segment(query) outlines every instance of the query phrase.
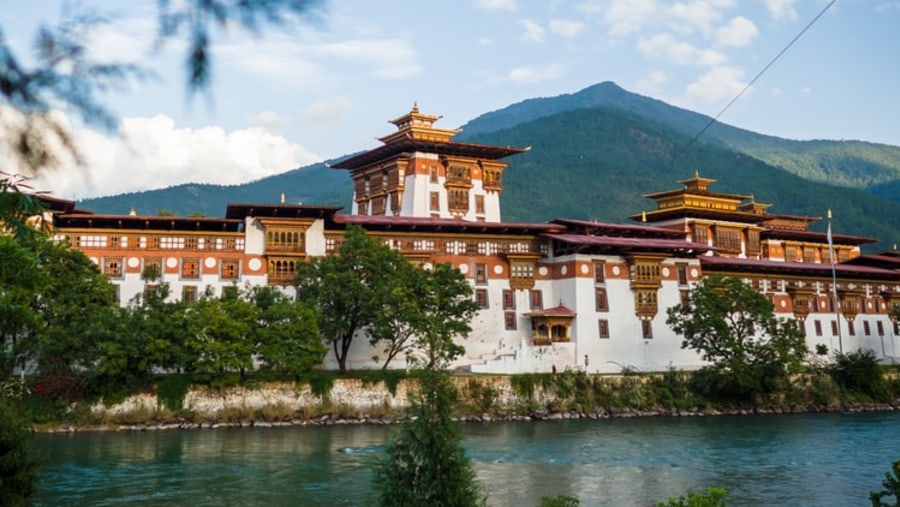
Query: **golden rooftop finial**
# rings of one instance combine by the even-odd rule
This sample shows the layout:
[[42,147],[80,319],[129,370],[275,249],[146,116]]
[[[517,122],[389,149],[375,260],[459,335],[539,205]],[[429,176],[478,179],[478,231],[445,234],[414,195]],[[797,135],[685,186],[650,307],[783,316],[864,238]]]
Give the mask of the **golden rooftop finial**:
[[280,203],[283,204],[285,203],[285,194],[286,193],[282,192],[280,198]]
[[410,113],[417,114],[419,113],[419,109],[416,101],[416,103],[415,101],[412,109]]
[[128,214],[130,216],[137,216],[136,210],[132,207]]

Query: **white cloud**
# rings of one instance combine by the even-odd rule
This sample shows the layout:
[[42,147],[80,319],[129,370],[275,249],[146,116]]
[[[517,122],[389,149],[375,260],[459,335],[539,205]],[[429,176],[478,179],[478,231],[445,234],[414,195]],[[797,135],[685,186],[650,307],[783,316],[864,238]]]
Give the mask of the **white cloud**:
[[526,67],[520,67],[512,69],[508,74],[508,79],[515,83],[533,83],[557,79],[563,74],[564,66],[556,64],[544,68]]
[[680,22],[684,26],[679,30],[688,32],[697,27],[705,33],[711,31],[712,26],[722,18],[724,10],[733,6],[734,2],[730,0],[696,0],[692,2],[682,3],[676,3],[665,10],[669,18]]
[[534,21],[529,19],[519,20],[520,25],[524,28],[524,32],[521,37],[524,40],[531,42],[543,42],[546,31],[541,25]]
[[638,90],[645,93],[656,94],[660,92],[662,88],[668,81],[668,77],[664,71],[653,71],[644,78],[639,80],[636,86]]
[[269,111],[265,111],[248,116],[248,120],[249,124],[263,128],[270,132],[278,132],[289,125],[291,122],[289,117],[279,113]]
[[648,38],[640,39],[637,44],[637,49],[649,58],[662,60],[682,66],[714,66],[724,64],[727,60],[725,54],[709,49],[700,49],[689,43],[675,39],[670,33],[660,33]]
[[892,1],[888,2],[883,2],[876,6],[875,11],[880,13],[885,12],[896,11],[900,12],[900,2],[896,1]]
[[755,24],[750,20],[742,16],[737,16],[730,21],[725,25],[719,28],[716,33],[716,44],[726,46],[730,46],[741,47],[749,45],[759,32]]
[[794,6],[797,0],[763,0],[768,10],[771,17],[776,20],[789,19],[794,19],[798,16]]
[[347,99],[340,97],[333,97],[314,102],[307,107],[303,113],[303,119],[317,125],[333,126],[339,123],[345,115],[352,107],[351,103]]
[[743,79],[745,74],[742,68],[731,66],[719,66],[710,70],[688,85],[686,91],[689,98],[705,102],[716,102],[735,97],[745,86]]
[[[641,30],[659,11],[660,7],[657,0],[610,0],[607,6],[600,8],[603,15],[603,21],[610,29],[610,35],[614,37],[630,35]],[[590,11],[598,7],[594,4],[582,4],[581,9]]]
[[515,0],[474,0],[473,5],[480,10],[489,11],[503,11],[514,12],[518,9]]
[[176,127],[172,119],[162,114],[151,118],[127,118],[122,121],[120,129],[121,138],[113,138],[88,130],[75,131],[76,143],[86,162],[84,168],[70,167],[47,173],[36,180],[40,188],[62,197],[81,198],[158,188],[189,182],[224,184],[237,184],[276,174],[317,161],[320,157],[289,141],[282,136],[265,128],[255,127],[227,132],[218,127],[206,127],[198,129]]
[[575,37],[584,30],[586,26],[585,23],[577,21],[571,21],[558,19],[554,19],[549,22],[549,27],[552,33],[565,37]]

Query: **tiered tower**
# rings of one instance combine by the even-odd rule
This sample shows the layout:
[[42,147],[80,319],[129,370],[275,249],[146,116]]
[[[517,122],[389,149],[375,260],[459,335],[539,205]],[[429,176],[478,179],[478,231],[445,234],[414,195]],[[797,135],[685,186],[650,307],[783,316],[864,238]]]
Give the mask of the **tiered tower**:
[[440,116],[424,115],[415,104],[409,113],[390,122],[397,127],[397,131],[379,139],[384,145],[334,164],[333,168],[349,170],[354,183],[354,194],[351,213],[355,215],[393,216],[429,218],[454,218],[468,221],[501,222],[499,198],[503,188],[502,174],[507,165],[499,159],[523,152],[528,149],[455,142],[451,139],[460,131],[433,127]]

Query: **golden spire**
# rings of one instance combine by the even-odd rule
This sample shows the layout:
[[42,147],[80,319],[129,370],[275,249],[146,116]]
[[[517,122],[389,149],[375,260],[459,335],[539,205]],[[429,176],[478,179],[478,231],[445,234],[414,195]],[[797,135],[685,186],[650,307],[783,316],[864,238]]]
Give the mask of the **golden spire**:
[[285,194],[286,193],[282,192],[280,198],[280,203],[283,204],[285,203]]
[[137,216],[137,215],[136,211],[134,207],[132,207],[129,212],[128,215],[131,216]]

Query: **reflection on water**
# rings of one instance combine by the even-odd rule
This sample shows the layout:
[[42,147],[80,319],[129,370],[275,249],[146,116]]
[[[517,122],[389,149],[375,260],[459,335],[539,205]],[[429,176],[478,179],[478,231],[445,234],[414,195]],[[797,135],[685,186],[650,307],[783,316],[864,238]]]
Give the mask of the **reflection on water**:
[[[694,489],[716,486],[727,488],[735,505],[866,505],[869,490],[878,489],[884,473],[899,455],[900,412],[878,414],[671,418],[470,424],[464,427],[466,448],[489,495],[490,506],[537,506],[542,495],[570,494],[581,499],[582,505],[641,506]],[[373,502],[370,467],[395,428],[379,426],[332,426],[309,428],[226,429],[38,436],[38,443],[50,457],[37,505],[106,506],[314,506],[365,505]]]

